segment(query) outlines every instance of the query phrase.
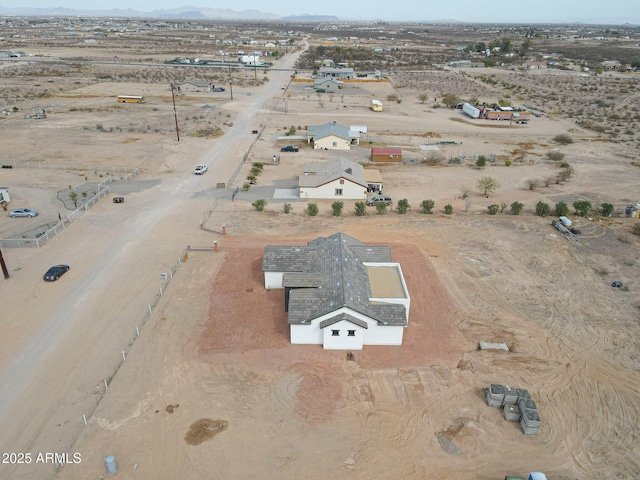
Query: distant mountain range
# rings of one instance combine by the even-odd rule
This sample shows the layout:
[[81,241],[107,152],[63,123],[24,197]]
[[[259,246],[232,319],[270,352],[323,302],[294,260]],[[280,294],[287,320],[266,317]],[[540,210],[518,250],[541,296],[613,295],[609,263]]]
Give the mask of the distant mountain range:
[[237,11],[226,8],[203,8],[188,6],[172,9],[161,9],[148,12],[130,9],[83,10],[60,7],[44,8],[22,7],[16,8],[4,7],[0,5],[0,16],[55,16],[72,17],[76,16],[99,17],[153,18],[162,19],[194,19],[204,20],[208,19],[219,20],[272,20],[305,22],[338,21],[338,17],[322,15],[303,15],[283,17],[275,14],[261,12],[257,10],[249,10]]

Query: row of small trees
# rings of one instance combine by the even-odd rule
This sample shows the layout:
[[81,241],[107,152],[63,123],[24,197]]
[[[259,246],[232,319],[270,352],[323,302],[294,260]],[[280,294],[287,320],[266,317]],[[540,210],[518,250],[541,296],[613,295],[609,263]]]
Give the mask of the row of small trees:
[[[488,214],[493,215],[504,212],[508,206],[512,215],[520,215],[524,209],[524,204],[516,201],[510,204],[504,203],[488,205]],[[577,214],[585,218],[593,208],[591,202],[584,200],[577,200],[572,204]],[[536,205],[535,211],[536,215],[544,217],[550,216],[552,212],[551,205],[540,200]],[[423,214],[432,214],[436,204],[432,199],[421,201],[420,207]],[[569,212],[569,206],[562,201],[555,204],[554,212],[558,216],[566,216]],[[397,202],[395,210],[400,214],[406,213],[412,208],[407,199],[403,199]],[[597,212],[606,218],[614,211],[614,206],[609,203],[601,203]],[[355,216],[364,216],[368,214],[365,202],[355,202]],[[331,204],[333,216],[341,216],[343,211],[344,203],[340,201],[336,201]],[[317,203],[308,203],[305,211],[310,216],[315,216],[320,212]],[[263,211],[267,204],[266,199],[259,199],[251,204],[258,211]],[[387,213],[387,205],[382,203],[376,205],[376,213],[381,214]],[[450,203],[444,206],[444,214],[452,214],[454,209]],[[283,208],[283,213],[290,213],[292,209],[291,203],[284,203]]]
[[[427,214],[432,214],[436,203],[432,199],[422,201],[420,205],[422,213]],[[400,214],[405,214],[412,208],[407,199],[398,200],[395,210]],[[364,216],[368,214],[367,207],[365,202],[360,201],[355,203],[355,216]],[[331,204],[332,211],[334,216],[341,216],[343,211],[344,203],[341,201],[336,201]],[[308,203],[305,210],[308,215],[315,216],[320,212],[317,203]],[[260,199],[253,202],[252,205],[257,211],[263,211],[267,204],[266,199]],[[385,214],[388,210],[388,206],[384,203],[376,204],[376,212],[379,214]],[[286,202],[283,206],[283,213],[290,213],[292,209],[292,205]],[[446,214],[453,214],[453,207],[450,203],[443,208]]]
[[251,167],[250,174],[245,178],[248,182],[243,185],[243,190],[248,191],[252,185],[256,184],[258,175],[262,172],[264,167],[264,163],[260,162],[254,162]]

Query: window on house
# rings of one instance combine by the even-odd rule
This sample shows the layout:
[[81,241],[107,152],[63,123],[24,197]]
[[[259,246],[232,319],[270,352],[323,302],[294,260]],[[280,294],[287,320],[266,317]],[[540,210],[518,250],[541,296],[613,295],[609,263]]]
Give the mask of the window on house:
[[333,147],[337,147],[337,142],[333,142]]
[[335,195],[338,196],[342,196],[343,194],[343,189],[339,188],[341,189],[335,189]]
[[332,330],[332,336],[339,336],[339,330]]
[[355,336],[355,330],[348,330],[348,336]]

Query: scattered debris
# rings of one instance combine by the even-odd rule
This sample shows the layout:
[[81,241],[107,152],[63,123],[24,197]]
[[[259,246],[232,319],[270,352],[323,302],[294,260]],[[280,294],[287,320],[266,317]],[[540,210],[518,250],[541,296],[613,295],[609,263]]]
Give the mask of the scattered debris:
[[478,349],[481,350],[500,350],[509,351],[509,348],[506,343],[497,343],[483,342],[479,342],[479,346]]

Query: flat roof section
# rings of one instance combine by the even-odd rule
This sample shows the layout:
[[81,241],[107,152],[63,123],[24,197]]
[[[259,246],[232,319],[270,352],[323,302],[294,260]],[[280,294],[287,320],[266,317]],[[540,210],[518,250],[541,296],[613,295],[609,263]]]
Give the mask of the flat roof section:
[[372,298],[406,298],[399,270],[396,265],[390,265],[386,266],[367,266]]

